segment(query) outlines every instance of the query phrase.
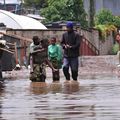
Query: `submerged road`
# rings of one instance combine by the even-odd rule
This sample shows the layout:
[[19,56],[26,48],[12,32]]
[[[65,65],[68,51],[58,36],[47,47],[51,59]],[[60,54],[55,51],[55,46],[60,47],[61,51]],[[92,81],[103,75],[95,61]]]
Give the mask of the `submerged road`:
[[[83,66],[79,72],[79,84],[74,83],[68,84],[63,84],[64,80],[64,77],[61,70],[61,82],[59,83],[53,84],[51,78],[51,74],[50,69],[47,69],[47,79],[46,84],[38,84],[36,85],[32,83],[29,79],[24,76],[28,74],[25,70],[23,76],[21,76],[21,78],[12,79],[6,78],[4,83],[2,85],[1,83],[0,96],[0,120],[119,120],[120,118],[120,93],[120,80],[119,76],[116,72],[114,65],[114,61],[110,61],[101,59],[101,60],[97,58],[98,63],[96,65],[95,63],[96,61],[89,58],[84,58]],[[14,75],[21,74],[16,72]],[[88,62],[88,61],[92,64],[87,64]],[[99,67],[99,71],[97,70]]]

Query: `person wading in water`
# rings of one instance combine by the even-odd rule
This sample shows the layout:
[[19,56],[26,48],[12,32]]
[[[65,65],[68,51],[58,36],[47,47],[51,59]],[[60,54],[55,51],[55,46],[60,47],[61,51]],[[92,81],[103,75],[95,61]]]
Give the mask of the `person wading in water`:
[[60,78],[59,71],[60,68],[61,70],[62,64],[62,50],[60,45],[56,43],[56,38],[54,37],[52,37],[50,41],[51,44],[48,46],[48,57],[54,67],[54,68],[58,69],[58,71],[54,72],[53,70],[52,72],[53,78],[53,82],[59,82]]
[[68,22],[66,26],[67,28],[67,32],[65,32],[62,36],[61,44],[63,48],[64,52],[63,65],[63,72],[65,76],[66,80],[65,83],[70,81],[70,77],[69,68],[70,66],[71,70],[73,82],[76,81],[77,81],[78,75],[79,60],[78,56],[79,58],[79,54],[80,44],[82,39],[80,35],[76,32],[73,29],[73,24],[70,20],[70,22]]
[[40,41],[38,37],[39,36],[33,36],[33,43],[31,43],[30,48],[30,64],[31,68],[30,73],[30,80],[33,82],[45,82],[46,77],[46,73],[45,68],[46,68],[46,64],[48,64],[50,68],[52,68],[53,71],[57,71],[52,65],[48,59],[47,52],[48,44],[48,40],[46,39],[44,39]]

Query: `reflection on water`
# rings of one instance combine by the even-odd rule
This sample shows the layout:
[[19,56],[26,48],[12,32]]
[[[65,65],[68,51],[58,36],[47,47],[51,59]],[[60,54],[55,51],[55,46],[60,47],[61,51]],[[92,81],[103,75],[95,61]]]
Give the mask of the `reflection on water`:
[[61,93],[62,91],[62,84],[58,82],[58,83],[55,82],[54,84],[54,82],[50,84],[50,88],[49,91],[51,91],[53,93]]
[[47,94],[49,91],[48,84],[43,82],[31,82],[30,85],[30,89],[31,93],[36,94]]
[[54,93],[52,94],[56,93],[60,93],[71,94],[72,92],[76,92],[79,91],[79,82],[71,83],[66,83],[64,84],[63,82],[63,84],[59,82],[48,83],[40,82],[31,82],[30,85],[30,89],[31,93],[36,94],[43,94]]
[[119,120],[120,118],[120,100],[119,102],[120,96],[120,81],[118,78],[114,77],[110,78],[111,77],[104,77],[106,78],[92,79],[79,79],[80,83],[65,84],[64,85],[62,80],[61,83],[49,83],[51,82],[43,83],[33,83],[28,80],[5,80],[5,84],[4,82],[2,86],[1,84],[0,95],[0,120]]

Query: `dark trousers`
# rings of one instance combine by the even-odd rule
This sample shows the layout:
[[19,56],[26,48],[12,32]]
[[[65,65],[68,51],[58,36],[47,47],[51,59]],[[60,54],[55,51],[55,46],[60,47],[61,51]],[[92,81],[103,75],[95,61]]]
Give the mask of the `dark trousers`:
[[3,80],[2,73],[2,61],[0,59],[0,81]]
[[52,70],[52,75],[53,81],[59,81],[60,80],[59,69],[59,61],[58,63],[57,59],[53,58],[50,60],[52,64],[55,69],[58,69],[58,71],[53,72]]
[[59,69],[58,71],[52,72],[53,78],[54,83],[55,81],[59,81],[60,78],[59,73]]
[[63,72],[65,76],[66,80],[70,80],[70,77],[69,68],[71,68],[72,78],[73,80],[77,81],[78,73],[79,62],[78,57],[70,58],[71,57],[67,58],[64,58],[63,61]]

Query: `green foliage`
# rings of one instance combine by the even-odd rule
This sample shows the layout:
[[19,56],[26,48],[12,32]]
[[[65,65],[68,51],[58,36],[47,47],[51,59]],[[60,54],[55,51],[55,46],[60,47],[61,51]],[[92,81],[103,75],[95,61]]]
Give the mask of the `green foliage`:
[[120,18],[116,16],[113,16],[111,11],[104,9],[103,9],[96,15],[95,20],[95,28],[97,28],[100,32],[100,34],[101,40],[105,40],[105,38],[109,35],[111,31],[117,32],[117,27],[120,26]]
[[113,55],[117,54],[117,53],[119,50],[119,44],[117,43],[115,43],[112,48],[112,54],[115,54]]
[[73,20],[71,21],[76,21],[80,22],[83,27],[87,26],[86,15],[86,14],[83,7],[83,1],[81,0],[58,0],[60,1],[56,0],[48,0],[48,7],[46,7],[42,9],[41,10],[41,15],[45,17],[46,18],[44,22],[49,22],[64,21]]
[[119,27],[120,25],[120,17],[116,16],[114,16],[113,20],[113,24],[117,27]]
[[98,24],[100,25],[96,25],[95,28],[99,30],[101,40],[105,40],[105,38],[109,35],[110,35],[111,30],[112,31],[117,32],[117,28],[113,25],[107,25],[109,24],[104,25]]
[[44,17],[47,18],[43,21],[44,23],[49,22],[64,21],[68,21],[68,20],[80,22],[82,27],[87,27],[88,23],[86,20],[86,15],[83,5],[83,0],[24,0],[24,6],[30,8],[34,8],[38,10],[40,10],[40,14]]
[[66,8],[66,4],[65,1],[59,0],[61,1],[51,2],[53,3],[49,2],[48,5],[48,7],[41,9],[41,15],[42,15],[46,18],[45,21],[46,22],[50,22],[63,20],[63,19],[62,15],[63,16],[67,17],[64,15],[68,12],[62,8]]
[[112,15],[112,12],[111,11],[106,9],[103,9],[99,11],[99,12],[95,17],[95,25],[100,25],[98,24],[105,25],[113,25],[117,27],[120,26],[120,17],[119,17]]
[[95,19],[95,23],[96,25],[100,24],[104,25],[105,24],[109,24],[113,23],[113,15],[112,14],[109,10],[104,9],[100,10],[100,12],[96,15]]
[[96,25],[95,28],[99,30],[99,35],[101,40],[105,40],[106,35],[105,30],[105,25]]

